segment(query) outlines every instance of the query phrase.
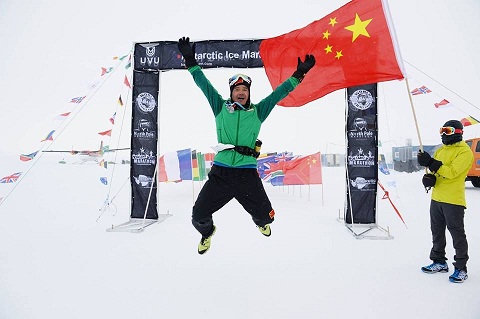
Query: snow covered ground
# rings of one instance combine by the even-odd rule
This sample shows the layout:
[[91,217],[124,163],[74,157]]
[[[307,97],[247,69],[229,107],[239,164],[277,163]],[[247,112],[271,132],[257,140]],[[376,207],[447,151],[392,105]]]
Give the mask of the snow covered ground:
[[[163,222],[149,226],[143,233],[112,233],[105,230],[129,219],[130,192],[128,183],[121,189],[129,174],[129,165],[111,165],[107,171],[94,164],[59,164],[55,161],[40,159],[0,207],[0,318],[70,318],[340,318],[480,318],[480,270],[480,234],[477,230],[480,224],[480,190],[466,182],[467,203],[466,228],[470,248],[469,278],[464,284],[451,284],[447,274],[426,275],[419,268],[429,263],[430,237],[428,210],[430,194],[426,194],[420,182],[422,173],[394,173],[397,189],[390,189],[390,196],[399,209],[408,227],[404,226],[387,201],[382,199],[383,191],[379,192],[379,224],[390,230],[393,240],[356,239],[338,218],[344,202],[344,169],[323,167],[324,185],[291,188],[266,186],[276,212],[276,219],[272,226],[272,236],[268,238],[261,235],[239,204],[233,201],[214,215],[217,230],[209,252],[201,257],[196,251],[200,236],[190,224],[191,207],[201,184],[190,182],[159,184],[159,214],[172,214]],[[99,210],[110,188],[99,182],[99,176],[114,169],[110,193],[113,204],[102,214]],[[11,158],[0,158],[2,177],[10,173]],[[447,250],[450,263],[454,258],[449,235]],[[0,184],[1,198],[12,184]]]

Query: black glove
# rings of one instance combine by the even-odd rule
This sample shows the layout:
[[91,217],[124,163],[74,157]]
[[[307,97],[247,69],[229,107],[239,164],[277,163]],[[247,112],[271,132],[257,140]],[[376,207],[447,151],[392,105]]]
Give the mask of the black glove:
[[424,174],[423,178],[422,179],[422,183],[424,186],[427,193],[435,185],[436,181],[436,176],[433,174]]
[[298,58],[297,69],[293,74],[292,76],[302,81],[305,75],[315,64],[315,58],[313,55],[309,55],[307,54],[304,61],[302,62],[299,56]]
[[187,68],[194,66],[198,64],[195,58],[194,45],[192,48],[190,45],[189,37],[183,37],[178,40],[178,48],[185,60],[185,64]]
[[427,167],[432,163],[433,159],[430,155],[430,154],[426,152],[422,152],[420,149],[417,154],[417,160],[419,164],[420,165],[426,167]]
[[437,172],[439,169],[443,164],[441,161],[434,159],[432,159],[432,161],[428,167],[430,171],[435,172]]

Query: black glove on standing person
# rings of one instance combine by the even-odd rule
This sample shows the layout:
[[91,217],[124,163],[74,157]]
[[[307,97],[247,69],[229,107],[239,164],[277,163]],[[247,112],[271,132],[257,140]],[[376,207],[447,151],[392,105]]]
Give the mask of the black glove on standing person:
[[437,172],[438,170],[443,164],[442,162],[435,159],[431,157],[429,153],[425,152],[423,152],[419,150],[417,154],[417,160],[420,166],[428,167],[430,171]]
[[423,178],[422,179],[422,183],[424,186],[427,193],[435,185],[436,181],[436,176],[433,174],[424,174]]
[[293,74],[292,76],[302,81],[305,75],[315,64],[315,58],[313,55],[309,55],[307,54],[304,61],[302,62],[299,56],[298,58],[297,69]]
[[190,45],[189,37],[183,37],[178,40],[178,48],[185,60],[185,64],[187,68],[194,66],[198,64],[195,58],[194,45],[192,48]]

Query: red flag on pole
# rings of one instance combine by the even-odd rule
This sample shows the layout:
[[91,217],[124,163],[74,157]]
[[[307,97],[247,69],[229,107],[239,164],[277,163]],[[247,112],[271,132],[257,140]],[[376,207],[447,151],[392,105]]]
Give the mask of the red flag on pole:
[[318,184],[322,184],[322,176],[321,165],[320,152],[296,159],[284,162],[283,170],[285,175],[284,174],[283,185],[301,185]]
[[380,0],[353,0],[340,8],[321,19],[313,22],[305,27],[277,37],[263,40],[260,46],[260,52],[266,73],[273,89],[293,74],[297,66],[297,58],[304,59],[306,54],[313,54],[316,60],[316,64],[297,88],[278,104],[284,106],[300,106],[341,88],[404,78],[402,61],[395,40],[393,25],[390,20],[387,4]]

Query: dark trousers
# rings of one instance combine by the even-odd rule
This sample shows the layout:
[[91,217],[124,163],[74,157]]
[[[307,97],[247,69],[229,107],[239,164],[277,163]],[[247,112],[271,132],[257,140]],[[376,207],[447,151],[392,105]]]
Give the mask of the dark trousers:
[[213,231],[213,222],[212,215],[226,204],[232,199],[235,198],[251,216],[254,223],[259,226],[264,226],[274,221],[274,212],[257,171],[255,168],[231,168],[214,165],[208,175],[208,179],[201,190],[193,207],[192,216],[192,225],[205,237],[209,236]]
[[433,246],[430,253],[430,259],[437,262],[443,262],[447,261],[445,248],[446,246],[446,228],[448,228],[452,238],[455,253],[453,265],[458,269],[466,269],[466,265],[469,258],[468,253],[468,245],[464,227],[464,206],[438,202],[431,199],[430,210],[430,215],[432,238]]

